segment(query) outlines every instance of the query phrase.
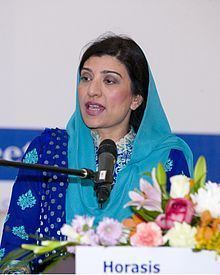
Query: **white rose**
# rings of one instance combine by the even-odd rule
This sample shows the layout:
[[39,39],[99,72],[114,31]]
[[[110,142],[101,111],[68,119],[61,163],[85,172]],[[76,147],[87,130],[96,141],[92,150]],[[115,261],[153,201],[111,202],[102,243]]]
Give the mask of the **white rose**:
[[173,227],[168,231],[164,237],[164,242],[166,242],[168,241],[170,246],[173,247],[183,247],[194,248],[196,243],[195,240],[196,228],[191,226],[185,222],[182,223],[174,222],[174,227]]
[[205,187],[199,189],[197,193],[191,195],[192,200],[195,205],[195,208],[196,214],[200,216],[204,211],[209,210],[213,218],[220,218],[220,184],[215,183],[208,181],[210,182],[206,183]]
[[189,194],[190,190],[190,179],[184,175],[175,175],[177,176],[172,176],[170,179],[171,184],[170,195],[173,198],[182,198]]

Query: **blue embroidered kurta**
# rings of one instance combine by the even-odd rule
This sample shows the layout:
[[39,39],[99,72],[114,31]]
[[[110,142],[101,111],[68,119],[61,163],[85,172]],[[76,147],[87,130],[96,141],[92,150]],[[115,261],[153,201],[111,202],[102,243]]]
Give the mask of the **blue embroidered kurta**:
[[[0,257],[2,257],[12,250],[19,247],[24,243],[36,243],[36,239],[30,237],[31,234],[36,234],[40,237],[46,237],[59,240],[63,239],[59,230],[66,221],[65,213],[66,213],[65,207],[66,189],[68,185],[68,177],[65,175],[34,170],[20,169],[13,188],[11,202],[5,222],[0,252]],[[68,137],[66,131],[57,129],[46,129],[40,136],[33,140],[23,158],[23,162],[30,163],[37,163],[64,167],[68,167],[67,158]],[[183,153],[179,150],[171,150],[165,166],[169,179],[172,175],[183,174],[189,176],[188,166]],[[120,164],[120,158],[118,158],[116,166],[118,170],[123,169],[123,165]],[[132,139],[129,139],[127,149],[128,151],[132,149]],[[121,150],[128,156],[127,152]]]
[[[12,250],[19,247],[23,243],[35,243],[37,239],[32,239],[30,235],[36,234],[40,237],[47,237],[53,239],[63,239],[60,232],[61,227],[65,221],[65,193],[67,185],[67,176],[43,171],[20,169],[13,188],[11,200],[8,212],[4,226],[0,255],[2,257]],[[40,136],[33,140],[23,158],[23,162],[30,163],[36,163],[63,167],[67,167],[67,151],[68,141],[66,131],[55,129],[46,129]]]

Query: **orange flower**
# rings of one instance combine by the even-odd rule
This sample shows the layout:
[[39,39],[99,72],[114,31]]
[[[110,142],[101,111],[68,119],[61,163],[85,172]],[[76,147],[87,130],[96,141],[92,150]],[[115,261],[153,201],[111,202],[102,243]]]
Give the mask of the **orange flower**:
[[198,229],[197,227],[197,232],[195,236],[196,241],[197,245],[196,245],[198,249],[203,249],[208,247],[211,241],[213,234],[212,229],[208,227],[199,227]]
[[197,229],[197,233],[195,237],[197,241],[197,242],[202,243],[204,242],[205,243],[209,241],[212,237],[213,236],[213,232],[211,228],[209,227],[200,227],[198,228]]
[[203,227],[208,225],[211,224],[212,220],[213,222],[213,219],[209,210],[204,211],[201,215],[201,226]]
[[220,235],[220,218],[217,218],[213,220],[212,227],[215,233],[216,232],[217,234],[217,231]]
[[193,179],[190,179],[189,184],[190,182],[190,189],[192,189],[194,187],[195,183]]
[[202,213],[200,227],[197,227],[197,232],[195,238],[197,243],[196,247],[200,249],[204,249],[213,250],[220,252],[220,218],[213,219],[209,211],[206,211]]
[[197,230],[197,232],[195,236],[196,241],[199,243],[202,241],[203,237],[204,228],[202,227],[198,227]]
[[211,240],[214,234],[213,230],[211,230],[213,229],[209,227],[205,227],[204,230],[204,239],[208,242]]
[[131,236],[136,233],[136,229],[137,225],[143,222],[145,222],[142,218],[135,214],[133,215],[131,216],[133,217],[123,220],[122,223],[124,226],[129,228],[130,230],[131,228],[130,236]]

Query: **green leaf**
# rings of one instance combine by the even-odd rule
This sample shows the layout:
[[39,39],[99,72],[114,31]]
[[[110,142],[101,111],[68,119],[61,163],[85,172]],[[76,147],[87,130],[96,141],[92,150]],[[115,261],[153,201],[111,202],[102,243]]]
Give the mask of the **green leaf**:
[[42,241],[42,246],[38,245],[23,244],[22,247],[22,248],[33,251],[36,254],[42,254],[47,253],[51,251],[60,247],[66,246],[69,243],[66,241],[61,242],[57,241]]
[[142,218],[146,221],[154,221],[156,217],[160,214],[160,212],[154,211],[149,211],[145,209],[142,208],[138,210],[137,211],[136,207],[132,207],[133,212],[140,216]]
[[66,241],[52,241],[48,240],[46,241],[42,241],[41,244],[43,246],[49,246],[54,248],[59,247],[61,247],[66,245],[70,242]]
[[163,163],[159,163],[156,170],[156,178],[161,188],[162,187],[166,187],[166,184],[167,178],[165,170],[162,164]]
[[163,198],[168,199],[169,196],[168,195],[166,190],[167,176],[164,168],[162,164],[163,163],[159,163],[156,170],[156,178],[159,185],[161,189]]
[[37,246],[30,245],[33,247],[31,247],[28,245],[22,245],[22,248],[26,248],[25,249],[33,251],[34,254],[43,254],[49,252],[53,250],[54,249],[50,247],[40,246],[35,245]]
[[162,202],[162,208],[164,212],[166,207],[166,206],[169,200],[168,198],[164,199],[163,197]]
[[24,249],[33,251],[40,246],[38,245],[24,244],[23,244],[20,246]]
[[206,160],[204,156],[200,156],[198,159],[194,169],[194,186],[192,187],[191,192],[193,193],[197,192],[199,188],[203,187],[205,185],[207,170]]

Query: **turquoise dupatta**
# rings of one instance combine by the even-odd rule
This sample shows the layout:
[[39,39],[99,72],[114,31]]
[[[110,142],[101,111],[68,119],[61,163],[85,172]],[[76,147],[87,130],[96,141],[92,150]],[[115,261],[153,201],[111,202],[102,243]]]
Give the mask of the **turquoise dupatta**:
[[[128,192],[135,188],[139,188],[139,179],[143,172],[150,171],[160,162],[166,163],[171,149],[176,149],[181,150],[184,154],[188,164],[189,170],[192,174],[193,160],[191,151],[187,144],[181,139],[171,133],[170,127],[159,98],[157,90],[151,73],[150,72],[147,106],[140,126],[135,139],[131,160],[127,166],[119,172],[115,186],[112,190],[110,198],[102,210],[99,208],[93,188],[93,183],[89,180],[85,180],[73,177],[69,178],[70,183],[67,189],[66,198],[66,222],[70,224],[75,215],[84,215],[95,216],[97,222],[106,216],[121,220],[130,216],[132,213],[130,208],[122,208],[129,201]],[[69,121],[67,127],[67,132],[69,136],[68,147],[68,164],[69,168],[80,169],[85,167],[90,169],[95,170],[95,154],[93,140],[89,129],[83,122],[81,115],[77,95],[76,104],[76,109]]]

